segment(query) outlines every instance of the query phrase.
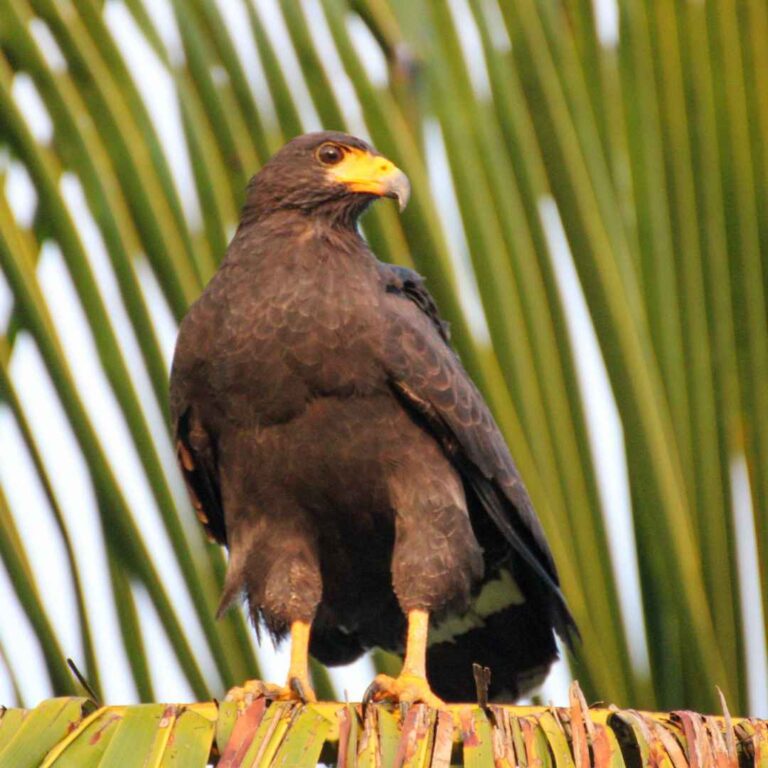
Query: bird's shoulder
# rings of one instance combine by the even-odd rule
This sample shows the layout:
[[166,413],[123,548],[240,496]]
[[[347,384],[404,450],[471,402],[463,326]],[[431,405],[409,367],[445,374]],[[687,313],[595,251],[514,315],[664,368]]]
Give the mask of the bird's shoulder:
[[[379,274],[385,294],[392,300],[384,303],[396,322],[421,324],[426,320],[446,345],[450,345],[450,325],[440,315],[436,302],[427,289],[425,278],[414,270],[403,266],[379,263]],[[400,301],[405,300],[407,304]]]
[[440,316],[435,302],[425,285],[424,278],[412,270],[401,267],[389,267],[386,274],[389,281],[385,290],[390,297],[384,361],[391,386],[395,394],[429,421],[432,430],[440,433],[444,448],[449,454],[465,451],[487,476],[516,474],[511,458],[486,403],[450,343],[449,326]]

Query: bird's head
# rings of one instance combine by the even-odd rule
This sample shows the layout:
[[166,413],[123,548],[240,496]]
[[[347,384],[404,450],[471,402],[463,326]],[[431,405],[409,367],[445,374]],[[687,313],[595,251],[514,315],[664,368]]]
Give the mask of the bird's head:
[[281,148],[252,179],[249,185],[243,216],[244,220],[255,220],[281,211],[292,210],[344,224],[352,224],[374,199],[387,196],[397,200],[401,211],[405,207],[411,191],[407,176],[390,161],[361,139],[339,132],[317,132],[303,135],[293,139]]

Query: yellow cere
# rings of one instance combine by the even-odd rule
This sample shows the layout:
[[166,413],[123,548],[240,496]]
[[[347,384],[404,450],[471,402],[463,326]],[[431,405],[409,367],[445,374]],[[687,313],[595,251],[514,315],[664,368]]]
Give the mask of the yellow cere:
[[327,173],[334,181],[343,183],[355,192],[365,192],[378,195],[384,195],[389,193],[391,183],[403,177],[403,172],[389,160],[379,155],[375,155],[365,151],[352,148],[345,148],[343,159],[335,165],[328,168]]

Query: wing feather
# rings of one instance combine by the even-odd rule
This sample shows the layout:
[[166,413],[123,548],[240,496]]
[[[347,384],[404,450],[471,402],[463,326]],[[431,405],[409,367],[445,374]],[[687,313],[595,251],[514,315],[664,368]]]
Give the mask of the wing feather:
[[215,443],[199,421],[192,406],[183,411],[175,422],[177,455],[190,498],[198,518],[204,527],[209,537],[221,544],[227,544]]
[[542,528],[534,512],[530,499],[503,437],[485,402],[450,345],[445,325],[440,319],[434,302],[424,286],[422,278],[410,270],[389,268],[385,273],[389,300],[388,334],[385,361],[393,390],[409,412],[431,431],[474,492],[483,508],[513,550],[535,575],[539,584],[552,597],[553,619],[559,634],[568,640],[575,631],[575,625],[561,593],[556,568]]

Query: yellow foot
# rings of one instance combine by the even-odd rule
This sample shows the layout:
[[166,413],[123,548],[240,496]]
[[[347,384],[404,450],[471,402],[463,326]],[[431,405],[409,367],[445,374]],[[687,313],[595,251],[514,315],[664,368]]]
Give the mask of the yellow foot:
[[248,706],[256,699],[260,697],[281,701],[297,701],[303,703],[312,703],[317,701],[315,693],[309,680],[305,677],[291,676],[284,687],[273,683],[268,683],[258,680],[248,680],[241,686],[232,687],[227,694],[225,701],[234,701]]
[[397,679],[381,674],[375,677],[365,694],[364,702],[388,700],[406,703],[423,703],[432,708],[442,710],[446,709],[446,704],[431,691],[429,684],[425,677],[408,674],[401,674]]

